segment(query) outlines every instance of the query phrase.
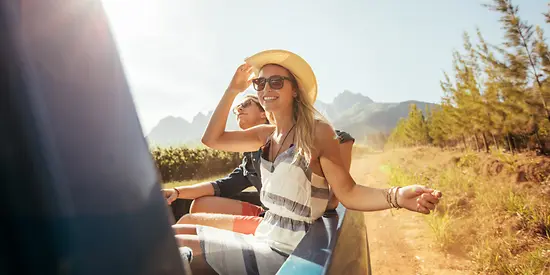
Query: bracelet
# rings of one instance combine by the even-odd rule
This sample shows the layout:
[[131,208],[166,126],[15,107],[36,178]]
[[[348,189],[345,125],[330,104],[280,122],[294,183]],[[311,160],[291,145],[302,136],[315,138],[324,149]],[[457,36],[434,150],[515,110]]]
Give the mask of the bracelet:
[[[392,208],[398,209],[403,208],[397,203],[397,199],[398,191],[401,187],[393,187],[388,189],[386,195],[386,199],[391,209]],[[393,195],[392,193],[393,191]]]
[[400,207],[397,201],[397,195],[400,188],[401,187],[396,187],[394,197],[395,195],[395,207],[396,209],[400,209],[401,207],[401,205]]
[[174,187],[173,189],[175,190],[177,194],[176,198],[179,198],[180,194],[179,190],[178,189]]
[[391,208],[395,208],[395,207],[391,199],[391,193],[394,188],[393,187],[389,189],[388,188],[386,195],[386,199],[390,207]]

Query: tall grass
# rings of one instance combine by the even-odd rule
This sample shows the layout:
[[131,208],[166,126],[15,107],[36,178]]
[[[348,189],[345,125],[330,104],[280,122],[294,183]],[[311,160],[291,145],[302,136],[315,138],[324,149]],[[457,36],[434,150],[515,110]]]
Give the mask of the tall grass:
[[436,243],[440,246],[438,247],[444,251],[449,249],[455,245],[458,240],[457,235],[456,229],[457,223],[455,218],[448,213],[443,213],[441,214],[429,215],[425,216],[425,220],[433,232]]
[[[550,274],[550,205],[547,200],[542,199],[532,192],[518,187],[507,178],[489,177],[481,176],[474,171],[479,170],[481,159],[474,153],[467,153],[452,165],[438,164],[428,167],[424,165],[416,165],[408,160],[403,164],[393,163],[382,168],[389,174],[390,185],[399,186],[414,184],[421,184],[436,188],[443,192],[444,198],[432,214],[425,216],[425,220],[431,229],[436,242],[441,250],[448,251],[459,247],[475,264],[478,272],[482,274]],[[500,156],[511,169],[515,169],[516,157]]]

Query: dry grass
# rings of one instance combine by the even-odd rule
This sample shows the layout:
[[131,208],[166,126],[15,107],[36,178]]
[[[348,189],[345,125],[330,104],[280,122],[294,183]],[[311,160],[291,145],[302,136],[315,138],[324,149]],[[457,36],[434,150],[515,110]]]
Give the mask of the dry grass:
[[369,146],[361,144],[354,144],[353,147],[352,151],[352,155],[355,157],[358,157],[366,155],[371,154],[378,152],[378,151]]
[[[519,184],[514,175],[523,170],[531,172],[533,164],[540,168],[539,161],[503,154],[486,155],[467,152],[462,154],[437,152],[429,149],[414,149],[399,161],[384,167],[390,176],[390,184],[398,186],[418,183],[437,188],[443,192],[444,198],[434,213],[425,217],[441,250],[465,254],[474,262],[478,272],[482,274],[550,274],[550,198],[540,195],[545,182],[534,182],[529,185]],[[544,177],[533,177],[533,179],[543,179]]]

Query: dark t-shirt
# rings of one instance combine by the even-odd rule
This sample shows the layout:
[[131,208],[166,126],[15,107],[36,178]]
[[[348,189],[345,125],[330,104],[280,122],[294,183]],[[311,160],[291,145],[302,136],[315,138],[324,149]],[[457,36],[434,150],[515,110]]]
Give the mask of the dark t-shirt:
[[[254,152],[245,152],[242,163],[236,168],[226,177],[217,180],[211,183],[215,192],[215,196],[226,197],[231,197],[238,194],[246,188],[253,186],[260,192],[262,187],[260,175],[260,151]],[[337,130],[335,131],[340,144],[350,141],[356,141],[349,133]]]

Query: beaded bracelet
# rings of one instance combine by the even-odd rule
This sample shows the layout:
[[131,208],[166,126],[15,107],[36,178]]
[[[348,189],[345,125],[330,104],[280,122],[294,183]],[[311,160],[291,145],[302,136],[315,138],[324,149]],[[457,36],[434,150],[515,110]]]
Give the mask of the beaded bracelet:
[[390,206],[390,208],[395,208],[395,206],[392,201],[392,194],[391,196],[392,190],[395,188],[391,187],[393,188],[388,189],[386,195],[386,199],[387,201]]
[[395,191],[394,197],[395,195],[395,207],[396,209],[400,209],[401,207],[401,205],[400,207],[397,201],[397,198],[398,192],[401,187],[396,187],[394,193]]
[[[397,199],[398,191],[401,187],[393,187],[389,189],[388,188],[386,195],[386,199],[391,208],[394,208],[398,209],[403,208],[397,203]],[[393,195],[392,193],[393,191]]]

